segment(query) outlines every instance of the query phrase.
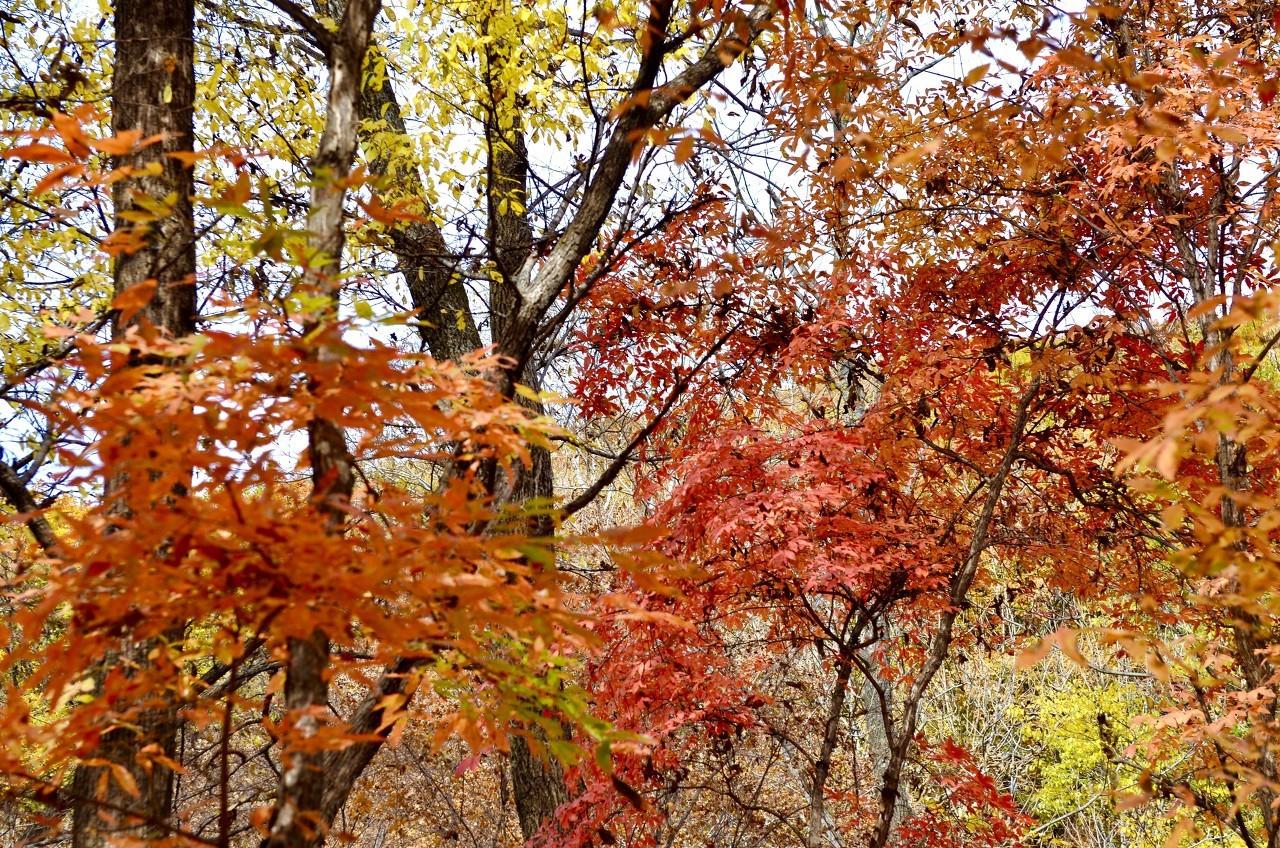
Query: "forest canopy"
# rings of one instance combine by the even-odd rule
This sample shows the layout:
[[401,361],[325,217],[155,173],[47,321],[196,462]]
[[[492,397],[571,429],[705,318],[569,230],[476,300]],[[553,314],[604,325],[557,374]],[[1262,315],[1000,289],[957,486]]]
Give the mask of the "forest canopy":
[[644,0],[9,0],[0,16],[0,846],[89,848],[509,848],[998,848],[1280,848],[1280,316],[1280,6],[1273,0]]

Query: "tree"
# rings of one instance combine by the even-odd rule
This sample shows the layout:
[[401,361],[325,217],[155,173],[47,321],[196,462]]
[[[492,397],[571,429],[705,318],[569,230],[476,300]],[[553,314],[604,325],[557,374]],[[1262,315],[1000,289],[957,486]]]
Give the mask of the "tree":
[[4,774],[20,842],[72,838],[307,846],[346,836],[381,847],[432,844],[1000,845],[1078,842],[1101,829],[1136,847],[1202,834],[1247,847],[1274,843],[1273,470],[1274,16],[1270,7],[1165,1],[1069,11],[1043,4],[702,2],[569,6],[416,0],[171,4],[115,4],[110,29],[67,4],[32,0],[0,18],[6,51],[3,281],[6,427],[0,487],[15,515],[6,546]]
[[[690,94],[710,80],[745,49],[770,18],[769,8],[761,8],[749,16],[724,9],[725,24],[711,26],[700,55],[660,84],[671,9],[658,4],[650,12],[650,31],[641,31],[641,65],[630,95],[620,104],[618,121],[600,116],[605,141],[579,202],[564,231],[541,257],[528,256],[528,247],[521,248],[519,232],[529,228],[519,222],[523,178],[508,170],[522,167],[516,152],[523,143],[500,114],[509,110],[513,94],[496,89],[502,45],[490,45],[484,59],[492,74],[481,99],[490,101],[484,124],[489,135],[491,167],[499,170],[488,190],[494,267],[505,277],[494,281],[493,346],[501,359],[480,359],[459,355],[477,346],[479,338],[469,338],[466,327],[476,325],[459,315],[459,336],[448,341],[444,334],[425,333],[428,339],[437,338],[437,353],[458,358],[458,366],[476,370],[481,383],[457,394],[457,403],[469,408],[477,404],[468,394],[475,390],[482,409],[493,407],[497,412],[482,412],[476,433],[447,423],[453,418],[425,416],[418,398],[408,413],[429,439],[443,434],[453,456],[450,461],[430,441],[419,444],[416,454],[439,464],[443,471],[443,488],[430,496],[457,507],[460,495],[467,519],[462,523],[481,550],[519,551],[515,561],[504,567],[507,579],[533,591],[532,587],[556,582],[549,572],[540,578],[531,574],[527,586],[518,575],[544,571],[544,540],[552,527],[535,506],[533,511],[523,501],[547,492],[538,467],[546,468],[546,455],[540,446],[533,447],[532,472],[508,461],[514,442],[504,441],[503,432],[535,433],[523,424],[524,412],[512,419],[503,418],[503,398],[515,398],[516,377],[525,371],[537,340],[565,319],[562,314],[543,321],[579,262],[596,243],[626,173],[633,151],[642,146],[642,136]],[[347,408],[332,413],[322,405],[326,392],[333,392],[335,369],[345,374],[360,373],[368,380],[387,384],[392,393],[409,390],[405,375],[421,376],[413,367],[396,371],[398,359],[376,346],[374,357],[389,372],[379,373],[368,362],[348,352],[339,332],[346,326],[338,317],[339,263],[343,257],[343,200],[350,180],[347,174],[355,146],[358,108],[363,84],[360,72],[363,52],[376,15],[376,6],[353,4],[342,10],[341,21],[335,33],[293,4],[280,4],[288,17],[300,25],[329,62],[329,103],[324,115],[318,150],[307,165],[313,185],[309,202],[295,208],[304,214],[307,237],[273,225],[270,189],[255,195],[265,219],[263,233],[249,249],[281,263],[286,252],[290,258],[280,268],[294,265],[302,271],[301,283],[284,279],[261,291],[236,316],[226,314],[206,327],[193,347],[187,339],[176,340],[175,346],[148,334],[148,327],[176,335],[179,327],[164,326],[163,321],[144,323],[141,337],[124,337],[135,348],[116,383],[129,385],[132,393],[119,401],[137,408],[152,408],[150,424],[165,422],[175,428],[168,441],[194,446],[219,443],[216,432],[194,433],[183,429],[185,439],[165,406],[165,384],[172,393],[176,376],[179,383],[196,382],[189,395],[180,395],[174,401],[187,411],[215,401],[200,391],[219,391],[217,379],[227,380],[226,371],[201,372],[217,345],[209,341],[220,331],[208,328],[248,321],[252,328],[244,337],[243,359],[266,367],[282,354],[275,334],[302,334],[296,358],[286,357],[292,368],[279,373],[299,376],[287,382],[290,389],[304,387],[313,404],[310,414],[304,415],[308,400],[297,406],[295,413],[275,411],[257,425],[269,428],[305,425],[314,489],[307,504],[317,513],[302,522],[324,528],[324,535],[336,537],[312,551],[327,554],[354,530],[348,519],[353,509],[357,468],[348,442],[371,423],[343,418]],[[277,727],[268,726],[284,747],[280,790],[262,823],[267,828],[267,841],[280,844],[309,844],[321,838],[364,766],[393,727],[391,702],[409,697],[404,693],[414,685],[407,679],[437,654],[422,647],[433,644],[432,637],[418,636],[400,644],[412,656],[397,656],[396,641],[380,641],[377,655],[389,663],[350,723],[325,716],[329,676],[340,671],[331,667],[330,633],[344,632],[352,638],[352,623],[327,623],[321,614],[308,630],[279,609],[252,624],[237,617],[233,626],[208,613],[186,617],[175,614],[185,606],[178,598],[158,599],[148,606],[142,599],[125,615],[125,623],[108,626],[90,616],[82,634],[73,627],[62,639],[81,637],[78,647],[62,658],[68,669],[53,664],[54,677],[35,675],[24,681],[32,694],[40,693],[56,701],[66,680],[75,678],[74,662],[91,650],[89,633],[107,641],[126,633],[133,639],[138,631],[154,632],[154,625],[167,619],[172,625],[146,658],[160,667],[147,679],[140,672],[128,680],[133,690],[146,691],[150,683],[155,699],[162,690],[180,692],[186,714],[197,719],[203,708],[190,675],[201,668],[201,649],[190,646],[192,635],[179,637],[194,621],[196,628],[228,630],[233,642],[219,648],[222,664],[202,671],[197,689],[229,675],[230,685],[221,693],[225,736],[235,709],[238,664],[258,650],[283,653],[285,705],[288,711]],[[103,545],[142,545],[132,524],[141,519],[141,511],[185,513],[209,508],[231,509],[220,518],[209,518],[208,530],[216,535],[228,531],[238,538],[244,525],[242,499],[247,493],[236,488],[246,482],[229,468],[195,462],[187,468],[199,482],[187,493],[187,484],[172,481],[172,469],[155,465],[160,460],[142,466],[146,483],[135,480],[139,472],[122,470],[143,459],[137,452],[153,453],[158,432],[128,433],[130,423],[113,419],[108,400],[103,402],[106,412],[76,421],[69,411],[63,426],[91,434],[91,449],[103,458],[100,466],[90,459],[64,457],[63,462],[99,469],[102,479],[120,481],[126,507],[109,490],[106,504],[123,516],[100,541]],[[234,178],[207,204],[218,215],[201,231],[208,240],[223,219],[252,220],[248,204],[256,202],[249,178],[257,170],[251,160],[232,150],[226,160],[235,167]],[[54,155],[74,166],[58,175],[71,189],[93,190],[96,186],[129,177],[124,169],[99,174],[75,160],[85,159],[89,146],[75,147],[76,135],[89,138],[72,116],[60,113],[57,137],[67,144]],[[152,532],[165,524],[147,514],[147,533],[158,560],[171,567],[194,553],[197,557],[210,553],[193,539],[187,514],[180,526],[170,527],[172,538]],[[419,201],[417,212],[405,212],[375,196],[365,208],[374,219],[387,226],[407,221],[416,229],[402,237],[432,239],[438,234]],[[157,251],[189,250],[191,241],[164,231],[163,225],[145,233],[119,230],[112,237],[126,256],[135,256],[140,244]],[[126,324],[142,310],[144,319],[163,310],[153,287],[143,284],[121,289],[113,304]],[[25,643],[33,650],[55,610],[46,604],[29,619],[19,618],[14,629],[25,633]],[[90,378],[101,376],[101,351],[90,338],[78,338],[75,364],[82,366]],[[39,591],[48,598],[79,597],[90,590],[69,576],[70,587],[51,580],[41,569],[29,579],[49,582]],[[93,705],[106,710],[95,718],[107,727],[134,713],[113,713],[111,684],[124,685],[109,676]],[[72,574],[83,577],[89,569],[76,558],[85,548],[75,548],[71,541],[58,541],[56,561]],[[137,758],[149,777],[174,766],[162,751],[142,754],[136,748],[119,756]],[[224,841],[237,817],[229,808],[225,772],[227,762],[227,741],[224,739],[222,761],[225,770],[217,826]],[[245,458],[254,469],[250,490],[256,503],[258,487],[274,497],[279,485],[258,461]],[[130,815],[110,800],[82,801],[83,820],[102,818],[104,809],[113,814]],[[130,795],[134,789],[128,777],[112,766],[110,757],[88,758]],[[147,138],[130,148],[122,131],[113,138],[95,140],[97,148],[151,149],[156,140]],[[43,141],[12,149],[19,162],[48,159]],[[249,388],[234,403],[245,412],[260,408],[271,389],[256,397]],[[521,805],[531,831],[549,810],[544,802]],[[182,490],[181,504],[166,494],[156,501],[137,500],[139,495],[167,491],[159,484],[163,480]],[[168,166],[188,166],[220,151],[156,159]],[[547,695],[536,690],[522,697],[530,703],[573,701],[572,693]],[[147,208],[151,222],[183,219],[183,210]],[[501,10],[484,11],[480,21],[483,30],[504,22]],[[559,620],[553,601],[547,618],[534,617],[535,629],[544,631]],[[97,709],[77,709],[68,719],[90,727]],[[68,761],[56,752],[41,766],[47,775]],[[558,630],[544,632],[534,644],[558,644],[563,637]],[[460,385],[458,372],[445,370],[439,376],[439,385]],[[151,205],[178,206],[171,193],[151,198]],[[443,635],[434,642],[437,650],[451,653],[452,636]],[[524,793],[530,798],[544,792],[535,774]],[[94,396],[75,393],[65,396],[66,403],[83,404]],[[457,516],[458,509],[426,508],[427,515]],[[167,105],[175,100],[168,87],[161,88],[156,99]],[[213,529],[220,520],[234,519],[241,529]],[[147,813],[148,825],[164,828],[164,816]],[[245,587],[228,585],[229,597],[240,601]],[[421,518],[410,518],[405,533],[420,532]],[[516,759],[527,771],[533,766],[531,751]],[[699,35],[708,23],[700,21],[681,41]],[[116,588],[126,584],[125,576],[138,576],[121,566]],[[482,723],[491,730],[499,730],[501,722],[488,715]],[[260,437],[236,438],[236,445],[261,444]],[[91,536],[94,520],[79,525],[77,532]],[[380,500],[388,496],[371,485],[366,495]],[[11,707],[21,713],[28,706],[19,698],[11,699]],[[422,292],[424,273],[410,286],[411,292]],[[460,517],[429,519],[453,527]],[[457,631],[460,638],[473,639],[467,625]],[[138,12],[121,7],[130,25]],[[443,597],[450,604],[458,604],[457,593],[446,593]],[[45,656],[57,654],[57,646],[41,646]],[[496,644],[490,647],[499,657],[520,644],[500,650]],[[26,655],[16,650],[9,662],[20,663]],[[37,138],[50,135],[41,129],[26,130]],[[512,547],[513,534],[530,542]],[[23,764],[28,778],[45,780]],[[422,305],[425,328],[433,315]],[[177,651],[166,663],[156,654]],[[37,192],[57,185],[55,181],[36,186]],[[105,446],[114,445],[119,455],[109,455]],[[330,555],[320,557],[329,564],[340,561]],[[77,544],[91,544],[90,538],[75,538]],[[220,483],[226,493],[212,496]],[[145,626],[131,622],[132,618],[145,619]],[[115,72],[129,69],[117,61]],[[118,23],[118,36],[129,30]],[[126,555],[121,562],[130,562],[136,553]],[[403,409],[399,398],[390,408]],[[540,608],[549,602],[541,599],[533,608]],[[237,338],[234,332],[226,332],[226,340]],[[453,634],[453,627],[444,627],[444,634]],[[282,489],[280,496],[297,499]],[[45,103],[35,111],[50,111]],[[485,624],[476,633],[489,633]],[[549,734],[557,723],[542,729]],[[305,592],[300,586],[286,592]],[[405,588],[392,582],[395,592]],[[189,297],[195,288],[182,289]],[[316,544],[313,538],[300,549]],[[238,382],[232,378],[225,390]]]

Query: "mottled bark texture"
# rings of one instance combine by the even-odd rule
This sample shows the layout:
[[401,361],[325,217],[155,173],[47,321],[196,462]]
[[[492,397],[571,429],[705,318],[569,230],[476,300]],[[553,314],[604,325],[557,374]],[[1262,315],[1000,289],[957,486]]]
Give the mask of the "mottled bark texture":
[[[114,19],[116,51],[112,85],[112,130],[115,135],[137,130],[144,139],[161,135],[161,139],[114,163],[136,169],[137,175],[117,182],[113,188],[116,229],[131,228],[145,237],[142,249],[117,257],[114,270],[115,293],[155,280],[155,295],[131,322],[148,321],[170,336],[184,336],[194,332],[196,315],[194,224],[192,210],[193,181],[190,166],[168,154],[193,150],[194,54],[193,50],[194,0],[117,0]],[[137,797],[123,789],[108,766],[83,766],[74,774],[72,835],[75,848],[98,848],[118,839],[150,839],[168,835],[173,773],[144,760],[140,754],[151,745],[172,758],[178,726],[176,705],[162,693],[155,704],[138,705],[140,711],[128,727],[109,728],[89,756],[127,770],[138,787]],[[126,646],[119,655],[106,658],[101,668],[120,667],[127,673],[152,661],[152,652],[163,647],[156,641]],[[138,198],[158,200],[171,211],[147,224],[129,223],[124,215],[139,207]],[[140,174],[150,163],[160,163],[157,173]],[[117,318],[114,333],[120,336],[127,326]],[[108,497],[121,479],[107,482]]]
[[[346,6],[336,35],[327,44],[329,87],[324,128],[312,165],[313,183],[306,223],[315,255],[302,283],[330,297],[331,309],[336,311],[340,269],[345,241],[343,204],[349,172],[356,152],[363,83],[362,68],[381,0],[352,0]],[[358,770],[341,786],[331,786],[333,752],[295,750],[286,752],[276,802],[263,848],[307,848],[323,844],[330,824],[353,786]],[[312,472],[313,494],[329,533],[343,533],[347,506],[354,490],[355,464],[339,424],[319,417],[310,423],[308,451]],[[296,736],[314,736],[328,708],[329,637],[318,629],[307,638],[290,639],[285,696]],[[339,355],[326,347],[320,356]]]
[[[159,135],[163,137],[115,163],[142,171],[149,163],[160,163],[160,173],[130,177],[115,184],[113,191],[117,227],[138,226],[147,240],[144,249],[117,258],[114,275],[116,293],[151,279],[157,282],[156,294],[138,316],[174,335],[184,335],[194,330],[196,311],[194,225],[192,211],[193,179],[191,167],[169,154],[193,150],[193,104],[195,91],[193,47],[194,0],[117,0],[115,11],[116,55],[112,86],[112,132],[140,131],[144,138]],[[152,198],[170,206],[173,212],[149,224],[131,225],[120,215],[135,210],[138,197]]]
[[[402,223],[389,229],[388,236],[398,271],[403,275],[418,322],[417,327],[424,344],[434,358],[444,361],[456,360],[483,346],[461,276],[439,226],[430,218],[432,211],[426,204],[427,190],[417,169],[394,160],[387,154],[385,146],[367,146],[366,153],[370,156],[367,166],[370,173],[391,180],[397,194],[418,199],[422,202],[421,219]],[[383,123],[390,132],[407,137],[408,132],[392,78],[384,74],[377,86],[366,86],[360,96],[360,118],[367,129]],[[324,30],[303,19],[302,24],[325,55],[331,55],[332,39]],[[342,17],[346,0],[316,0],[317,11],[336,20]]]

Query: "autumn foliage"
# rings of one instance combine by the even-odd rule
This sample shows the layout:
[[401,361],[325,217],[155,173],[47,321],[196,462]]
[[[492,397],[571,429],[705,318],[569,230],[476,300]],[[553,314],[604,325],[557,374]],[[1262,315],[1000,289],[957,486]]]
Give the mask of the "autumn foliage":
[[3,346],[0,563],[0,839],[5,845],[418,846],[1112,846],[1275,845],[1280,838],[1275,581],[1280,455],[1275,193],[1280,186],[1276,4],[1171,0],[1062,7],[1046,4],[674,0],[598,5],[394,0],[118,0],[97,17],[73,2],[22,0],[1,15],[0,342]]

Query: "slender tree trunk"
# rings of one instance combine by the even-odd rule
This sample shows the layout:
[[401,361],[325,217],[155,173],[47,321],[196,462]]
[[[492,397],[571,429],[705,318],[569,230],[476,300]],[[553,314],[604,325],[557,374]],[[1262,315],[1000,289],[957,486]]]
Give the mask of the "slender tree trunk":
[[[522,834],[529,840],[552,817],[558,808],[570,799],[561,764],[545,751],[535,751],[525,738],[518,736],[512,740],[510,755],[511,777],[516,810]],[[536,447],[531,450],[531,466],[519,472],[512,498],[524,504],[536,498],[549,505],[554,493],[554,479],[550,453],[546,449]],[[537,516],[529,521],[528,532],[532,535],[549,536],[553,531],[549,517]],[[534,738],[543,743],[548,740],[539,728],[531,728]],[[537,382],[527,377],[526,381],[536,386]]]
[[[499,350],[525,362],[520,381],[533,388],[540,388],[538,367],[530,350],[504,349],[522,300],[515,281],[530,252],[533,238],[527,210],[528,160],[521,122],[513,107],[488,79],[492,103],[485,128],[489,159],[489,239],[497,274],[490,287],[490,306],[493,317],[494,339]],[[561,765],[545,751],[546,736],[539,728],[528,728],[538,746],[519,735],[512,740],[510,762],[513,796],[521,831],[526,840],[532,838],[569,797]],[[555,493],[554,474],[550,454],[545,448],[532,447],[529,467],[516,469],[506,498],[518,504],[542,503],[547,509]],[[522,531],[532,536],[550,536],[555,530],[548,514],[537,512],[529,517]],[[501,47],[494,47],[487,56],[487,68],[491,74],[498,73],[506,59]],[[520,402],[541,414],[541,404],[522,397]]]
[[[1220,515],[1223,525],[1228,528],[1242,528],[1246,526],[1246,517],[1243,506],[1231,493],[1245,493],[1249,487],[1247,446],[1223,433],[1219,438],[1215,459],[1219,480],[1227,493],[1220,502]],[[1234,642],[1234,654],[1248,689],[1257,690],[1268,685],[1274,670],[1270,662],[1258,652],[1266,646],[1258,637],[1258,622],[1256,616],[1244,609],[1233,607],[1231,628]],[[1209,367],[1221,370],[1220,383],[1226,385],[1236,378],[1235,362],[1228,348],[1231,332],[1214,326],[1218,317],[1216,310],[1201,318],[1200,324],[1206,346],[1219,349],[1211,357]],[[1262,825],[1268,847],[1274,845],[1280,835],[1280,826],[1273,808],[1276,796],[1272,789],[1262,785],[1257,791]],[[1264,749],[1259,755],[1258,770],[1273,781],[1277,773],[1274,756]],[[1212,289],[1201,292],[1200,302],[1214,295]],[[1245,828],[1244,819],[1238,818],[1239,826]],[[1229,311],[1231,304],[1229,300],[1223,311]],[[1276,708],[1273,702],[1273,716]]]
[[825,790],[839,736],[840,721],[843,713],[853,664],[843,656],[839,656],[836,676],[830,698],[819,754],[815,762],[814,775],[810,790],[810,798],[807,848],[818,848],[825,842],[824,837],[828,831],[828,818],[825,806]]
[[[306,222],[313,246],[324,262],[308,270],[303,282],[329,298],[330,310],[336,312],[340,284],[338,278],[345,242],[343,201],[346,193],[346,180],[356,153],[360,103],[363,89],[362,68],[381,0],[352,0],[346,6],[338,31],[329,47],[329,87],[325,124],[312,168],[314,179]],[[268,835],[262,842],[263,848],[309,848],[323,844],[330,825],[367,760],[356,757],[357,768],[340,798],[326,798],[331,776],[327,767],[336,761],[331,751],[287,751]],[[308,427],[308,451],[315,498],[329,534],[342,534],[345,521],[345,506],[354,492],[355,464],[339,424],[318,417]],[[285,694],[296,734],[304,738],[314,735],[328,706],[329,637],[318,629],[307,638],[290,639]]]
[[[422,200],[422,218],[391,228],[388,233],[397,268],[402,274],[418,319],[417,329],[423,342],[432,356],[441,361],[457,360],[481,347],[482,343],[463,283],[457,271],[456,262],[439,227],[430,219],[431,209],[426,206],[426,188],[416,168],[395,162],[378,148],[366,145],[369,173],[392,179],[402,193]],[[360,100],[360,119],[370,123],[382,121],[394,132],[407,137],[408,133],[392,79],[384,74],[378,87],[365,87]],[[342,17],[345,0],[316,0],[316,10],[336,20]]]
[[[163,139],[116,163],[139,169],[158,162],[159,172],[120,181],[113,188],[116,229],[135,228],[122,215],[137,207],[137,197],[172,203],[171,212],[144,226],[144,248],[118,258],[113,272],[116,294],[134,286],[156,284],[155,294],[134,321],[146,321],[170,336],[185,336],[195,331],[196,314],[194,225],[192,207],[193,181],[190,167],[169,154],[193,150],[194,52],[193,42],[194,0],[117,0],[114,19],[116,52],[112,86],[112,132],[140,131],[143,138],[158,135]],[[172,799],[172,771],[140,762],[140,750],[153,744],[171,758],[175,750],[178,722],[176,705],[171,701],[143,711],[132,727],[113,728],[103,734],[93,758],[112,764],[108,767],[82,766],[73,777],[73,845],[77,848],[99,848],[114,839],[141,839],[165,837]],[[119,666],[127,670],[146,664],[157,643],[149,642],[126,647],[119,656],[105,659],[102,667]],[[126,769],[138,787],[138,797],[124,790],[111,774],[111,765]],[[127,480],[107,480],[106,498]],[[113,331],[119,337],[128,327],[118,318]],[[136,812],[136,820],[118,811]]]
[[[880,676],[875,665],[864,655],[860,665],[864,678],[860,693],[866,718],[866,728],[874,775],[884,775],[892,753],[890,724],[895,700],[893,683]],[[911,808],[905,792],[899,789],[891,826],[898,824],[910,816]]]
[[930,683],[949,653],[955,621],[976,575],[981,558],[987,547],[990,525],[1016,459],[1026,426],[1030,406],[1040,387],[1040,378],[1035,377],[1023,395],[1016,411],[1008,443],[1000,464],[987,482],[987,495],[977,518],[965,557],[952,574],[948,609],[941,614],[923,666],[917,675],[904,700],[901,722],[895,733],[889,759],[881,781],[879,815],[871,844],[872,848],[883,848],[890,842],[901,792],[902,773],[918,727],[922,699]]

